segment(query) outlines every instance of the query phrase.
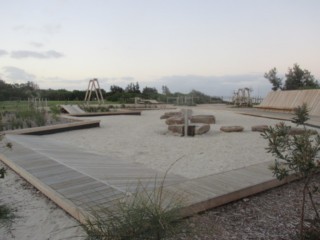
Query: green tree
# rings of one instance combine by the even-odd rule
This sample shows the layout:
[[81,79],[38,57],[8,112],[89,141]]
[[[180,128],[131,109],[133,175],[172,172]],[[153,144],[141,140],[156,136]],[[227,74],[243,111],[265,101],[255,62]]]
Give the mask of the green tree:
[[163,85],[162,88],[162,94],[165,95],[170,95],[171,93],[169,89],[166,85]]
[[129,83],[127,86],[125,90],[125,92],[130,93],[141,93],[140,90],[140,88],[138,82],[136,84],[132,83]]
[[282,87],[282,79],[277,76],[277,70],[276,68],[272,68],[270,71],[264,74],[264,77],[269,80],[269,82],[273,85],[272,89],[273,91],[277,91],[279,88],[281,91]]
[[142,92],[142,97],[148,99],[156,99],[158,95],[158,92],[156,88],[146,87],[145,87]]
[[307,70],[306,69],[302,70],[298,64],[294,64],[293,68],[289,68],[288,73],[285,75],[286,77],[284,88],[286,90],[306,89],[311,88],[309,89],[319,88],[319,84],[317,80],[315,80],[314,76]]
[[[304,180],[304,186],[302,190],[302,199],[300,221],[300,239],[312,239],[307,237],[320,235],[320,218],[318,210],[313,198],[314,193],[319,193],[318,186],[312,183],[313,177],[320,172],[319,151],[320,153],[320,135],[313,136],[311,131],[306,130],[305,122],[309,119],[308,109],[306,104],[303,105],[295,109],[295,116],[292,121],[298,125],[303,125],[304,129],[303,134],[295,136],[290,135],[290,127],[282,123],[275,127],[271,127],[262,134],[262,135],[268,142],[267,152],[270,152],[275,158],[275,164],[271,168],[274,174],[280,181],[291,174],[295,174]],[[311,226],[305,227],[305,212],[306,198],[308,195],[315,214],[315,218],[307,222],[311,222]]]
[[124,92],[123,88],[119,87],[121,86],[111,85],[110,88],[111,93],[123,93]]

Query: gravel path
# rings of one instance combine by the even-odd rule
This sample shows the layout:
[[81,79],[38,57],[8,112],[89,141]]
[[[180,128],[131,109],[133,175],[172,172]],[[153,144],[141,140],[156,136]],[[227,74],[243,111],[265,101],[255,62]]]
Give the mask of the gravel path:
[[[277,239],[288,240],[294,238],[299,226],[302,195],[303,182],[300,180],[282,186],[229,204],[213,209],[202,214],[197,215],[183,221],[181,225],[183,233],[175,235],[171,240],[175,239],[192,240],[196,239],[207,240],[215,239],[219,240],[240,239],[267,239],[273,240]],[[310,202],[308,200],[306,214],[307,218],[314,218],[314,212],[311,208]],[[314,199],[318,207],[320,207],[320,193]],[[320,183],[320,174],[315,177],[314,182]]]

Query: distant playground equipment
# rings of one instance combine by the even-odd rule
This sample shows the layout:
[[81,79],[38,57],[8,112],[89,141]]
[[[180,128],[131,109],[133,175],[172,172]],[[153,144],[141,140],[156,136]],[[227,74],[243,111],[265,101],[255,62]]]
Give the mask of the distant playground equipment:
[[96,98],[99,104],[103,104],[104,103],[104,99],[102,94],[98,79],[95,78],[90,80],[88,86],[85,97],[84,101],[87,103],[89,103],[91,98],[92,92],[93,91],[95,92]]
[[135,96],[134,101],[135,105],[142,104],[151,104],[155,105],[161,103],[157,101],[158,100],[150,99],[144,99],[136,97]]
[[194,100],[199,98],[197,97],[193,97],[192,95],[190,96],[185,96],[171,97],[167,97],[167,104],[183,105],[188,106],[195,106]]
[[234,91],[234,92],[232,100],[233,105],[240,107],[247,107],[252,106],[252,100],[250,96],[250,94],[252,91],[252,89],[248,88],[240,88],[236,91]]
[[48,107],[47,101],[46,97],[45,99],[41,98],[37,98],[33,97],[32,98],[28,98],[28,108],[43,108]]

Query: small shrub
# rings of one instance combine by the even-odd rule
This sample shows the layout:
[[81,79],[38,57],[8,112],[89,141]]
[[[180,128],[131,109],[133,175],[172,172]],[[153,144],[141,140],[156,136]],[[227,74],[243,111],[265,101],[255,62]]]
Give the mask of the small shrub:
[[3,179],[5,177],[6,173],[6,170],[3,166],[0,170],[0,179]]
[[46,114],[44,110],[39,110],[41,111],[36,111],[34,112],[35,116],[34,114],[34,119],[36,126],[43,126],[45,125],[47,121],[46,116]]
[[168,172],[168,170],[160,183],[155,179],[153,190],[149,190],[140,183],[134,193],[127,194],[111,208],[99,208],[92,211],[93,218],[88,218],[86,224],[82,225],[88,235],[88,240],[95,240],[114,239],[118,240],[127,239],[131,239],[135,240],[142,239],[161,239],[166,236],[174,233],[176,224],[180,218],[179,214],[179,210],[182,205],[183,200],[183,196],[177,194],[175,195],[167,195],[164,190],[164,181]]
[[60,114],[60,108],[56,105],[54,105],[50,107],[51,115],[52,113],[52,118],[56,121],[58,121],[59,117],[58,117]]
[[[314,176],[320,172],[320,161],[319,157],[320,147],[320,135],[313,136],[311,131],[306,130],[305,122],[309,119],[308,109],[306,104],[305,104],[295,109],[295,116],[292,121],[298,125],[303,125],[304,129],[304,133],[297,136],[291,136],[289,133],[290,127],[282,123],[265,131],[262,135],[268,142],[267,152],[271,153],[276,158],[275,163],[271,168],[275,176],[280,180],[291,174],[295,174],[304,180],[304,186],[302,190],[302,199],[300,221],[300,228],[299,233],[300,239],[306,239],[304,234],[310,234],[316,232],[320,233],[320,223],[319,225],[320,217],[317,207],[313,199],[313,195],[319,192],[319,186],[315,185],[312,185],[312,180]],[[305,219],[305,211],[306,197],[309,197],[311,205],[314,211],[314,220]],[[305,227],[305,221],[309,221],[308,227]]]
[[0,205],[0,228],[3,227],[9,227],[12,222],[13,218],[15,217],[14,213],[12,209],[6,205]]

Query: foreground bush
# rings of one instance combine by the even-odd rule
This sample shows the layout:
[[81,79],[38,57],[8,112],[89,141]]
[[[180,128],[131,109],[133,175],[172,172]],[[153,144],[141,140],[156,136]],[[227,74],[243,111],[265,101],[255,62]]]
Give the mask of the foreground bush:
[[[306,104],[305,104],[295,109],[295,116],[292,121],[298,125],[303,125],[304,133],[296,136],[289,135],[290,127],[282,123],[274,127],[271,127],[262,134],[263,137],[268,140],[268,144],[267,151],[271,153],[276,158],[274,166],[271,168],[275,176],[280,180],[281,180],[293,173],[304,180],[304,186],[302,190],[302,200],[299,235],[300,239],[319,239],[320,233],[320,218],[317,204],[314,202],[313,195],[319,193],[319,186],[315,184],[312,184],[313,177],[320,172],[320,160],[319,156],[320,150],[320,135],[313,136],[311,131],[306,130],[305,122],[309,119],[308,109]],[[307,195],[314,211],[314,219],[305,219],[305,208]]]
[[[175,227],[177,222],[180,218],[179,214],[179,210],[182,204],[182,196],[165,194],[163,186],[164,180],[160,183],[160,187],[154,187],[153,191],[148,191],[146,187],[141,184],[140,183],[136,190],[133,194],[130,193],[125,196],[113,206],[110,208],[99,208],[92,211],[92,218],[87,220],[87,223],[83,226],[88,235],[89,240],[104,240],[141,239],[160,239],[175,232]],[[155,181],[154,186],[158,183]]]

